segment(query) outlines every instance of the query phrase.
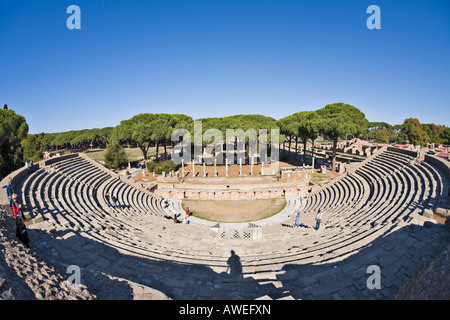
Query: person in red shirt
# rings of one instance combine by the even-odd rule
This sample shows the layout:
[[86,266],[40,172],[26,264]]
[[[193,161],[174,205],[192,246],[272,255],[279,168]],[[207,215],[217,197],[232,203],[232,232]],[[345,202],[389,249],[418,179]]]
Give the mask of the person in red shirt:
[[188,217],[190,215],[190,211],[188,207],[186,209],[186,216]]
[[13,194],[12,199],[13,200],[12,203],[13,214],[15,218],[19,215],[23,216],[22,215],[22,208],[20,204],[18,203],[17,198],[17,194]]

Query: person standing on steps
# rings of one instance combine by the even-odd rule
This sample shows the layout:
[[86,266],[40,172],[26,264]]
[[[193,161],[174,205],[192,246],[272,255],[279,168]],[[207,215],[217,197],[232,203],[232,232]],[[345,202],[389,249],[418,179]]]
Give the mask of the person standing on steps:
[[6,188],[6,192],[11,206],[13,201],[12,197],[15,192],[15,187],[13,182],[11,178],[9,178],[8,182],[1,188]]
[[105,197],[108,207],[110,207],[110,193],[108,192],[105,196]]
[[299,227],[300,211],[297,211],[296,214],[295,222],[294,224],[294,228],[299,228]]
[[14,193],[12,196],[12,201],[11,205],[13,210],[13,214],[15,218],[18,216],[19,216],[23,217],[22,208],[21,204],[18,202],[18,198],[17,194]]
[[32,173],[31,172],[30,166],[27,160],[25,163],[25,165],[28,171],[28,173]]
[[315,230],[319,230],[320,225],[323,215],[326,212],[322,212],[321,214],[321,209],[319,209],[315,220],[316,221],[316,225]]
[[111,198],[112,202],[116,209],[118,209],[118,206],[116,197],[113,195],[111,195]]

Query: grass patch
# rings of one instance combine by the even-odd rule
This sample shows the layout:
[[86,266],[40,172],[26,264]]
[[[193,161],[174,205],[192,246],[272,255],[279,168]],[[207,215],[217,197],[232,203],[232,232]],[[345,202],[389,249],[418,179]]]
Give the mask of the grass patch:
[[181,205],[184,211],[185,211],[188,206],[193,216],[204,220],[216,222],[239,223],[256,221],[268,218],[277,214],[283,210],[286,207],[287,203],[284,198],[275,198],[271,199],[239,200],[191,200],[187,199],[183,200]]
[[[143,156],[142,151],[138,148],[125,148],[125,153],[129,162],[139,161]],[[106,149],[96,149],[94,150],[89,150],[85,152],[86,155],[95,161],[102,163],[103,163],[104,159],[104,156],[106,152]],[[148,158],[151,156],[156,155],[156,152],[149,152],[147,156]]]
[[321,184],[325,184],[329,183],[331,179],[328,175],[324,174],[317,173],[313,173],[311,177],[311,182],[312,182],[319,185]]

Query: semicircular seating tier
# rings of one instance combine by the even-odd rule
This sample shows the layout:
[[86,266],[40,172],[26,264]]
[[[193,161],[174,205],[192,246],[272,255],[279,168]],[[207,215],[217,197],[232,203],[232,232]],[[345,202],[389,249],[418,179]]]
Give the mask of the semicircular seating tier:
[[[358,254],[380,239],[387,238],[408,225],[422,225],[426,219],[422,215],[423,209],[434,208],[444,201],[448,201],[449,176],[442,169],[428,161],[413,163],[414,157],[390,148],[374,155],[356,169],[336,179],[302,199],[301,229],[292,228],[297,208],[292,207],[283,222],[262,227],[263,237],[259,240],[219,239],[212,227],[190,224],[175,224],[163,216],[175,209],[180,209],[179,202],[171,201],[169,205],[149,192],[133,185],[83,157],[66,158],[40,168],[17,183],[20,197],[34,223],[30,228],[35,250],[55,264],[66,265],[74,264],[161,289],[175,299],[209,297],[205,292],[191,289],[203,285],[214,299],[253,298],[265,295],[281,297],[279,282],[283,282],[285,290],[296,298],[314,297],[315,293],[300,291],[306,284],[297,279],[289,279],[301,287],[295,289],[284,283],[288,270],[343,263],[353,256],[365,259]],[[241,278],[232,280],[227,275],[233,267],[230,260],[234,255],[239,257],[238,262]],[[320,230],[314,230],[314,218],[319,208],[325,212]],[[117,196],[119,209],[107,206],[105,196],[107,192]],[[439,233],[439,248],[449,241],[448,235]],[[253,289],[237,289],[241,284],[250,282]],[[315,286],[316,275],[310,274],[307,278]],[[349,284],[346,290],[362,290]],[[234,283],[234,292],[226,286]],[[361,268],[361,265],[351,263],[354,268]],[[431,255],[436,249],[425,252]]]

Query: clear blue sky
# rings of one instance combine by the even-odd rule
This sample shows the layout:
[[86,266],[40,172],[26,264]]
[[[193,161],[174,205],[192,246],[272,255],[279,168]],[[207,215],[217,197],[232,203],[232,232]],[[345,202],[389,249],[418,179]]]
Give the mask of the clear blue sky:
[[[450,125],[450,0],[419,1],[348,0],[344,1],[228,0],[88,1],[74,0],[68,1],[0,0],[0,105],[7,104],[18,113],[24,115],[30,127],[30,133],[53,132],[114,126],[138,113],[184,113],[194,118],[247,114],[261,114],[278,119],[298,111],[319,109],[329,103],[343,102],[356,106],[365,113],[369,121],[385,121],[392,124],[402,123],[405,118],[414,117],[423,122]],[[66,8],[73,3],[81,8],[81,30],[68,30]],[[366,8],[373,3],[381,8],[381,30],[368,30]]]

